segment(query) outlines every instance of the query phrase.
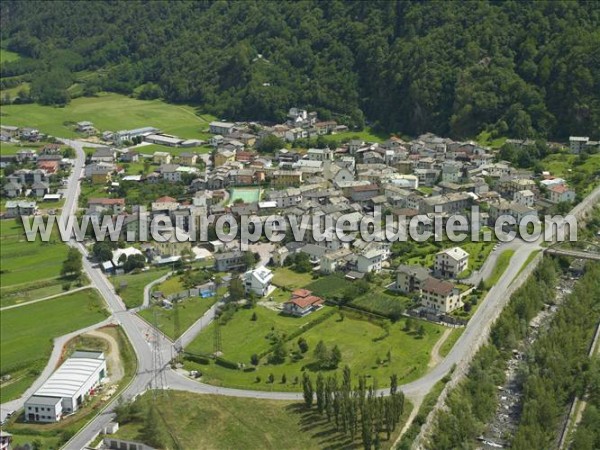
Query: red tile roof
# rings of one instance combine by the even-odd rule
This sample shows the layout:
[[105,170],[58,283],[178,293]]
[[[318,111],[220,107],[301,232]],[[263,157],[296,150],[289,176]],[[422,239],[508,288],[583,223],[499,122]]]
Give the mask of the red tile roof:
[[447,296],[454,290],[454,285],[450,282],[443,280],[441,280],[431,277],[425,281],[422,287],[422,291],[428,292],[439,295]]
[[323,300],[319,297],[314,296],[310,295],[311,296],[303,297],[295,297],[293,298],[288,302],[294,304],[303,309],[314,305],[319,305],[323,303]]
[[168,196],[164,196],[159,198],[154,202],[157,203],[172,203],[176,202],[176,199],[173,198]]
[[297,289],[293,291],[292,295],[293,299],[295,297],[306,297],[311,295],[312,293],[311,291],[304,289]]
[[88,205],[91,204],[112,205],[124,205],[126,201],[122,198],[92,198],[88,200]]

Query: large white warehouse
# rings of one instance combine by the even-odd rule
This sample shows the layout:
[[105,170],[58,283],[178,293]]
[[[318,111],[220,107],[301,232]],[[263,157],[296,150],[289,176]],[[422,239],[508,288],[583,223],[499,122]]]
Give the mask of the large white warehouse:
[[105,358],[103,352],[83,351],[75,351],[48,379],[25,403],[25,420],[39,422],[57,422],[65,415],[73,413],[81,406],[87,396],[91,394],[102,379],[106,377],[107,371]]

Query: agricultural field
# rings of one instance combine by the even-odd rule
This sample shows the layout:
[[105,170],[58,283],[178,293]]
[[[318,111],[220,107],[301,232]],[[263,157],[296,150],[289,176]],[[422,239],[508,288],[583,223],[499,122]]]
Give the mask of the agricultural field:
[[399,317],[407,308],[410,303],[410,299],[392,292],[379,288],[355,299],[351,302],[350,306],[355,306],[369,311],[375,313],[392,317],[394,316]]
[[[19,396],[31,383],[45,364],[52,349],[52,339],[65,334],[101,321],[108,316],[102,300],[95,290],[91,289],[81,291],[34,304],[3,311],[1,312],[0,348],[2,356],[0,363],[0,374],[12,374],[13,383],[19,383],[18,389],[3,385],[1,392],[2,402]],[[22,380],[27,377],[28,383]]]
[[215,119],[211,116],[205,115],[199,116],[193,107],[181,105],[168,104],[159,100],[140,100],[113,93],[101,93],[94,97],[81,97],[74,99],[65,107],[44,106],[36,104],[12,105],[6,105],[2,107],[3,118],[2,123],[10,125],[35,127],[48,134],[61,137],[74,137],[78,135],[72,126],[79,121],[91,121],[98,130],[102,131],[109,130],[114,131],[149,126],[157,127],[163,132],[185,138],[206,139],[210,136],[207,132],[209,122]]
[[[393,324],[388,321],[370,322],[365,317],[346,311],[338,315],[333,308],[326,307],[303,318],[286,317],[266,308],[239,309],[226,324],[220,326],[222,357],[234,363],[244,363],[249,369],[251,356],[267,354],[274,338],[287,336],[297,331],[307,342],[310,350],[295,362],[290,354],[298,349],[296,336],[286,343],[287,356],[285,362],[278,364],[269,364],[264,356],[254,371],[245,371],[227,368],[212,362],[205,364],[186,361],[187,368],[203,372],[203,381],[211,384],[248,389],[298,391],[302,387],[294,381],[302,375],[302,370],[317,371],[313,351],[320,339],[330,348],[338,344],[343,358],[337,372],[347,364],[355,374],[363,374],[377,380],[381,387],[389,385],[389,375],[397,374],[401,383],[413,380],[426,373],[432,347],[441,335],[442,326],[420,321],[410,330],[405,330],[406,320],[401,320]],[[215,324],[211,324],[185,350],[194,354],[210,354],[214,352],[213,337]],[[267,382],[270,373],[279,381],[285,374],[287,382],[274,385]],[[422,325],[423,334],[419,336],[415,328]],[[387,351],[391,351],[391,361],[387,360]],[[257,320],[252,320],[255,313]]]
[[153,269],[143,272],[114,276],[110,277],[109,279],[117,290],[127,308],[134,308],[142,305],[144,288],[146,285],[168,273],[170,269],[165,268],[161,269]]
[[[165,427],[176,437],[177,443],[170,439],[163,443],[164,448],[201,448],[212,449],[229,448],[268,449],[272,448],[314,450],[326,448],[331,450],[361,448],[359,435],[354,443],[346,436],[335,431],[332,424],[317,412],[315,408],[307,411],[302,404],[293,402],[192,394],[167,390],[166,398],[161,399],[161,409]],[[144,424],[143,420],[152,402],[152,393],[147,393],[137,398],[135,406],[142,412],[132,421],[121,425],[115,437],[123,439],[141,440]],[[381,442],[381,449],[389,449],[396,439],[412,408],[409,402],[405,401],[404,412],[399,425],[389,439]]]
[[1,268],[0,277],[1,286],[0,294],[8,288],[18,286],[27,291],[26,285],[30,283],[38,283],[44,280],[57,279],[60,274],[61,265],[67,255],[67,246],[59,240],[58,233],[53,234],[50,242],[42,242],[40,238],[33,242],[27,242],[22,227],[16,220],[2,220],[0,224],[0,264]]

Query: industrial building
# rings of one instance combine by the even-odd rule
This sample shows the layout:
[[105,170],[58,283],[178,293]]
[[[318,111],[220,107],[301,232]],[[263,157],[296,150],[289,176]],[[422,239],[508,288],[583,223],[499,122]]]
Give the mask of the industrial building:
[[25,421],[38,422],[58,422],[66,415],[71,414],[77,411],[89,395],[93,394],[95,389],[106,376],[107,372],[106,361],[103,352],[87,351],[77,351],[62,364],[34,394],[25,402],[24,409]]

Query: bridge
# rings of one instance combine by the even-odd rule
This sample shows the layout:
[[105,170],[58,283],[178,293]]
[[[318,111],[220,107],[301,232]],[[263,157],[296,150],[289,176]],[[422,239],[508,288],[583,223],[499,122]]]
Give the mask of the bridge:
[[[584,244],[586,248],[585,249],[571,248],[563,248],[565,243],[555,243],[544,250],[545,254],[553,256],[562,256],[596,261],[600,261],[600,245],[596,243],[584,241],[581,241],[580,244]],[[591,251],[593,247],[595,251]]]

